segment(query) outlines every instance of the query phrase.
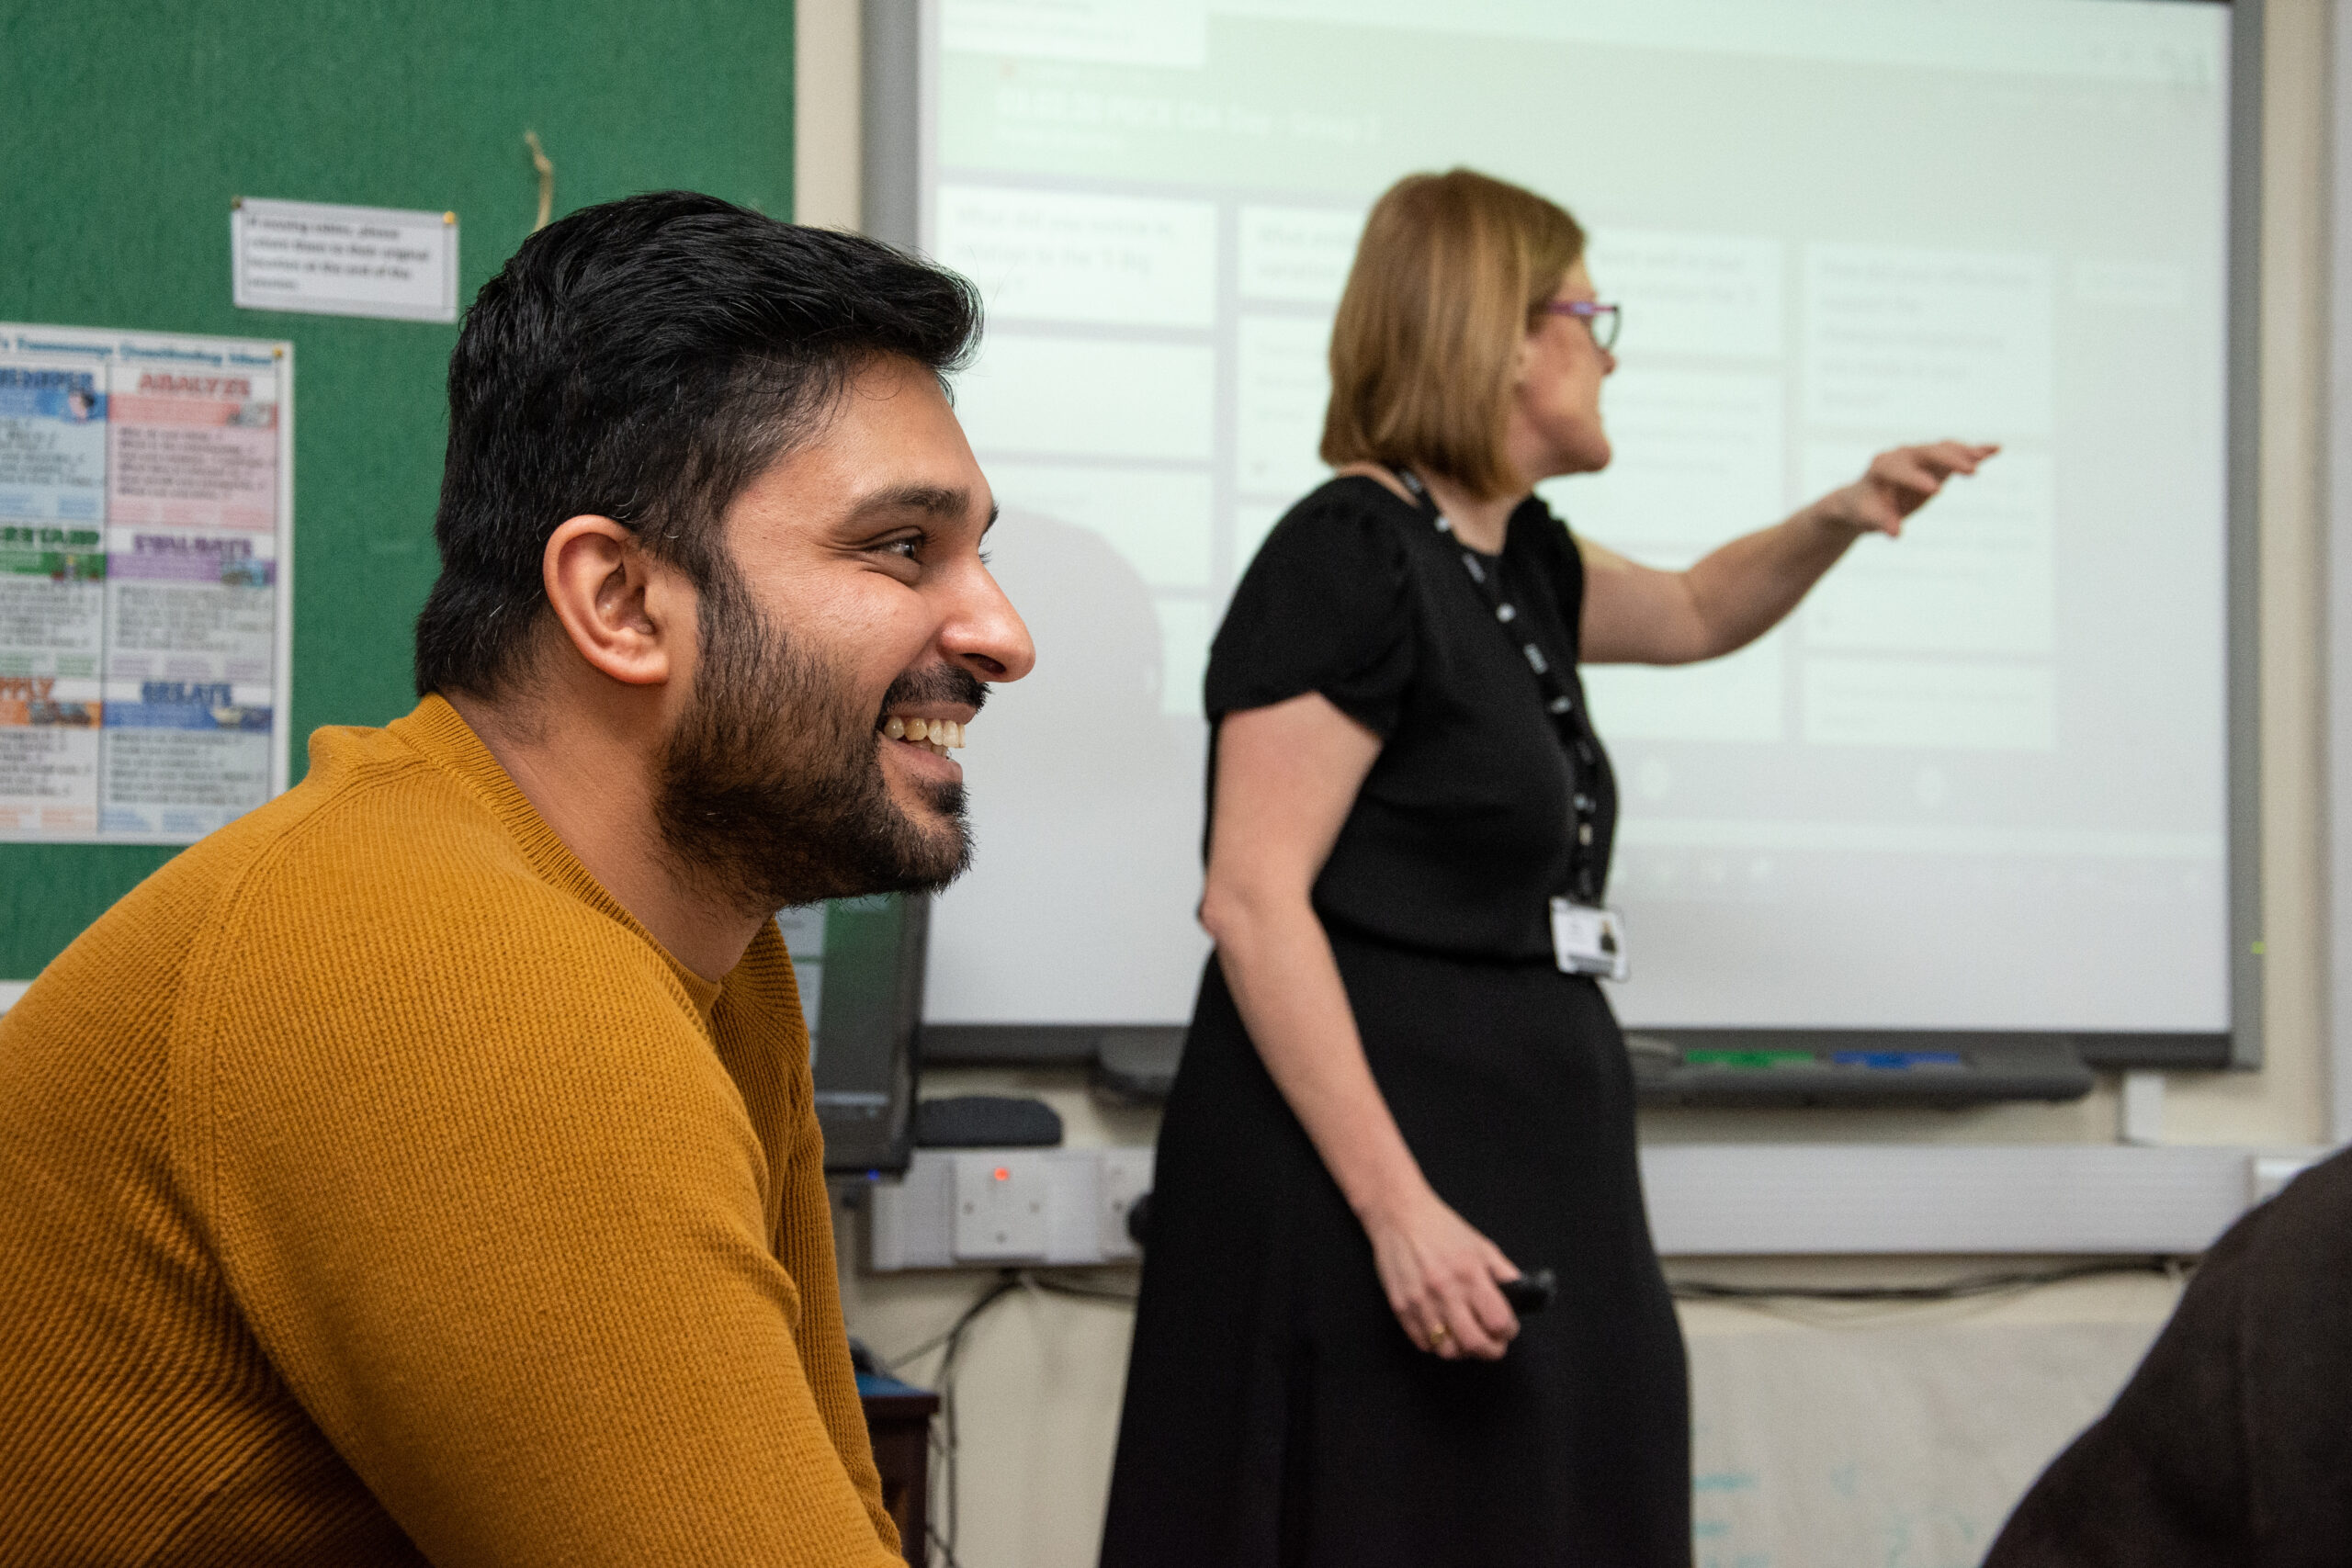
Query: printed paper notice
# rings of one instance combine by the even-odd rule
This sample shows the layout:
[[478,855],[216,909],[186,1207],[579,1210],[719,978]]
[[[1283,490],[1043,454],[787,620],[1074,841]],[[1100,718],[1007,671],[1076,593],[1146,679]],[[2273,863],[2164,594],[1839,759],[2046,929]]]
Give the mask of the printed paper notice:
[[283,344],[0,324],[0,840],[183,842],[202,836],[269,798],[287,780],[288,547],[290,541],[290,349]]
[[455,212],[409,210],[243,198],[232,208],[232,299],[242,309],[449,322],[457,319],[458,238]]

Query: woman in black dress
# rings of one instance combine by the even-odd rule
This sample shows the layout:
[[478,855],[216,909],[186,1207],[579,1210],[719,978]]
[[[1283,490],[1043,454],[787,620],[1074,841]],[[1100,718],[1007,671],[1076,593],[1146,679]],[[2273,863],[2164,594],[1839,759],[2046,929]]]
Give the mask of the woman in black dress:
[[[1614,818],[1614,782],[1585,716],[1577,661],[1683,662],[1726,653],[1769,630],[1863,531],[1898,532],[1902,518],[1992,450],[1950,443],[1883,453],[1861,479],[1678,572],[1649,570],[1567,534],[1530,487],[1609,461],[1598,396],[1613,360],[1614,308],[1597,303],[1574,220],[1532,193],[1464,170],[1405,179],[1373,209],[1335,323],[1323,457],[1340,471],[1278,523],[1239,585],[1210,655],[1210,825],[1202,921],[1216,941],[1160,1136],[1142,1291],[1102,1551],[1104,1568],[1428,1568],[1464,1563],[1679,1565],[1691,1561],[1683,1346],[1642,1207],[1630,1067],[1606,997],[1554,943],[1554,904],[1600,905]],[[1557,1299],[1521,1322],[1498,1286],[1538,1267],[1556,1273]]]

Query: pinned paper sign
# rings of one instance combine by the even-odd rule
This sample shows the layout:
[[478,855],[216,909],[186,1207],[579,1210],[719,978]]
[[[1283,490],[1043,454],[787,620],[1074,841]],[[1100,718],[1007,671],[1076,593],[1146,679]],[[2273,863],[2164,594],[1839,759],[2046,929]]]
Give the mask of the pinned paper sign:
[[232,205],[232,296],[237,308],[447,322],[457,320],[458,235],[456,213],[240,198]]

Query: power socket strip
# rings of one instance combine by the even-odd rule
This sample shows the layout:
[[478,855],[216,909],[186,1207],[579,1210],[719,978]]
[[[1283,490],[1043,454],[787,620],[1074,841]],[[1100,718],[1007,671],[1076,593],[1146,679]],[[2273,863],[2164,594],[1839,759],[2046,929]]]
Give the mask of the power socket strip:
[[1129,1209],[1152,1185],[1153,1149],[1147,1145],[1089,1148],[917,1149],[903,1178],[881,1180],[870,1190],[870,1267],[876,1271],[1014,1265],[1083,1266],[1136,1261],[1141,1254],[1125,1229]]

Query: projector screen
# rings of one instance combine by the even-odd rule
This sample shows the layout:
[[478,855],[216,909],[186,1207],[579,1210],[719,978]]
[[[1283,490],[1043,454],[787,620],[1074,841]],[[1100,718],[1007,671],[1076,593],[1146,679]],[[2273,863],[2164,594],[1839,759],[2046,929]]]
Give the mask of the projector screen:
[[1611,993],[1626,1022],[1652,1026],[2226,1033],[2232,1026],[2229,669],[2230,8],[2173,0],[938,0],[922,13],[913,184],[922,248],[976,280],[988,302],[985,348],[956,388],[959,412],[1001,507],[994,569],[1035,634],[1037,673],[991,701],[965,755],[979,851],[974,870],[935,905],[925,1016],[932,1024],[1169,1024],[1186,1018],[1207,943],[1198,928],[1205,649],[1234,584],[1273,521],[1317,483],[1329,321],[1368,204],[1400,175],[1466,164],[1565,204],[1589,230],[1593,283],[1625,316],[1602,411],[1617,453],[1609,469],[1542,487],[1574,531],[1644,561],[1674,568],[1858,475],[1877,448],[1945,437],[2002,443],[2002,455],[1921,513],[1901,541],[1862,540],[1781,628],[1726,660],[1680,669],[1586,668],[1585,680],[1623,796],[1611,898],[1626,912],[1634,976]]

